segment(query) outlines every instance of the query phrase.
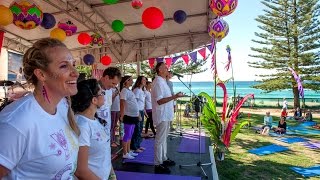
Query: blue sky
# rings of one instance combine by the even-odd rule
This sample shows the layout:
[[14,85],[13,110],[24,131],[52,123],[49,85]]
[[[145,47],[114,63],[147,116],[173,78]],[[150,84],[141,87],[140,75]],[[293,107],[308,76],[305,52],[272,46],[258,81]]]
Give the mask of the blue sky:
[[[254,53],[250,49],[250,47],[258,45],[250,41],[253,39],[257,39],[253,32],[259,31],[258,24],[254,19],[259,15],[265,14],[263,12],[264,5],[261,4],[260,0],[239,0],[237,9],[232,14],[228,16],[223,18],[229,25],[229,33],[221,42],[217,43],[217,62],[219,77],[222,79],[229,79],[231,76],[231,69],[228,73],[224,70],[225,62],[227,61],[227,57],[226,46],[230,44],[234,71],[234,76],[235,80],[240,81],[248,81],[259,80],[259,78],[254,75],[256,74],[266,73],[266,71],[259,69],[249,68],[247,61],[257,61],[258,59],[247,56]],[[203,73],[194,75],[193,74],[192,81],[212,81],[213,77],[211,74],[211,69]],[[185,81],[189,81],[191,76],[186,76],[181,80]],[[210,67],[210,60],[209,58],[207,64],[206,62],[206,67]],[[178,79],[173,79],[174,82]]]

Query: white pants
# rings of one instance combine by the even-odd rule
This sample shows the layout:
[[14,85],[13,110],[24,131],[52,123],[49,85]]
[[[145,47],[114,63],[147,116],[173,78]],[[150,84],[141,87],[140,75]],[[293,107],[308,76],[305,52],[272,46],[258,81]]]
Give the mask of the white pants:
[[157,165],[163,164],[163,161],[167,160],[167,139],[169,131],[169,127],[170,121],[162,121],[161,123],[156,126],[156,132],[154,149],[154,153],[155,157],[154,160],[154,164]]

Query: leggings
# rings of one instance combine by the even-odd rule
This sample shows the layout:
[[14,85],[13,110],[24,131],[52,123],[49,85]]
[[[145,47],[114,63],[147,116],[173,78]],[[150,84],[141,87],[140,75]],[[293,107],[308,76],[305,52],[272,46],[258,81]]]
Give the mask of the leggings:
[[146,110],[148,117],[145,124],[145,134],[149,133],[148,132],[149,126],[150,124],[150,127],[154,135],[156,135],[156,133],[153,123],[152,114],[152,110]]
[[133,132],[134,132],[135,124],[124,124],[124,133],[123,142],[129,142],[127,141],[131,140]]

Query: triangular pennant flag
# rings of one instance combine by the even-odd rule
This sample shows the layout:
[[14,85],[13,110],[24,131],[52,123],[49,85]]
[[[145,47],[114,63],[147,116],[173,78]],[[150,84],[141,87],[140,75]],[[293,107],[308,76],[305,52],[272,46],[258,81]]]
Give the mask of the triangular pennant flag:
[[203,49],[198,50],[198,53],[204,58],[202,59],[206,59],[206,48],[201,48]]
[[4,35],[4,31],[0,30],[0,53],[1,55],[1,51],[3,43]]
[[182,55],[181,57],[182,57],[184,61],[188,66],[189,62],[189,56],[187,55]]
[[156,58],[157,63],[163,62],[164,58]]
[[175,56],[177,57],[173,57],[172,60],[172,64],[175,64],[176,62],[181,56]]
[[149,65],[152,70],[154,68],[155,58],[149,58],[148,62],[149,60]]
[[169,69],[172,63],[172,58],[165,58],[165,62],[168,68]]
[[193,51],[195,52],[191,52],[189,55],[192,61],[196,62],[197,60],[197,51]]
[[210,52],[211,52],[211,47],[213,46],[209,45],[207,47]]

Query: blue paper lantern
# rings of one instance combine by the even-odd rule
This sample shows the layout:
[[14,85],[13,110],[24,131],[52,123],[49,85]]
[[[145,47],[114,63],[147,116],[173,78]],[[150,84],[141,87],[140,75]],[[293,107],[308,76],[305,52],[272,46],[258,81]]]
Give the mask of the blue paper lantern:
[[181,10],[177,10],[174,14],[173,18],[175,22],[178,22],[176,23],[182,24],[187,18],[187,13],[186,15],[185,11]]
[[54,27],[56,23],[55,17],[51,14],[49,13],[43,13],[43,19],[41,25],[42,27],[46,29],[50,29]]
[[94,56],[90,54],[86,54],[83,58],[84,63],[87,65],[92,65],[93,64],[95,60]]

